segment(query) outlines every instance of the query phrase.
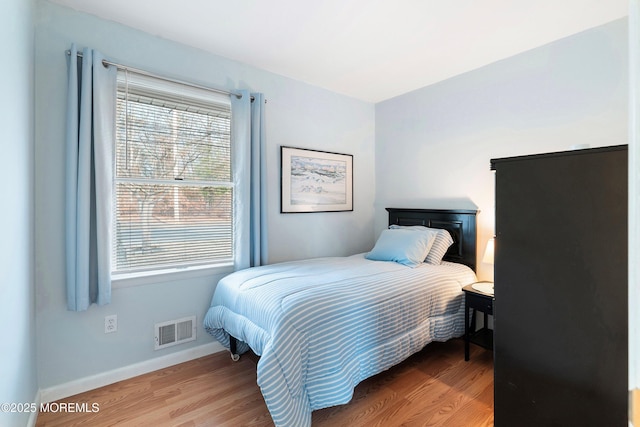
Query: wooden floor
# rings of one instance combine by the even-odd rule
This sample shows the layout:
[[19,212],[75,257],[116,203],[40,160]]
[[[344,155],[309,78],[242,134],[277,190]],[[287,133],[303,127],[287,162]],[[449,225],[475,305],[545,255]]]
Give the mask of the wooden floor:
[[[154,372],[61,400],[85,409],[85,413],[59,412],[44,412],[39,414],[36,427],[61,426],[170,426],[174,427],[201,426],[274,426],[256,382],[256,365],[258,358],[254,355],[243,355],[239,362],[232,362],[226,351]],[[471,361],[464,362],[463,340],[457,339],[444,343],[433,343],[401,364],[358,384],[350,404],[318,410],[313,413],[313,427],[358,426],[493,426],[493,362],[491,352],[472,345]],[[86,412],[96,407],[97,412]]]

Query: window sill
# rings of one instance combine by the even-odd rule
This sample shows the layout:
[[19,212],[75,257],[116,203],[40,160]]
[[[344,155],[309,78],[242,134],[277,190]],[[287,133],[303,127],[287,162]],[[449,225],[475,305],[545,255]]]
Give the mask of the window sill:
[[219,264],[214,266],[210,265],[184,268],[177,268],[162,270],[122,274],[116,274],[112,276],[112,288],[114,289],[148,285],[163,282],[179,280],[224,274],[228,274],[234,271],[233,264]]

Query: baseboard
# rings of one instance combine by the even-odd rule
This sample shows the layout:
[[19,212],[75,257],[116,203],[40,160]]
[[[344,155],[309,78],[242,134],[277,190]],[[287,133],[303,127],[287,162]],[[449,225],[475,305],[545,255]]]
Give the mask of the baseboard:
[[178,352],[137,363],[87,377],[82,378],[66,383],[40,390],[39,393],[39,402],[46,403],[51,402],[81,393],[151,372],[208,355],[224,350],[224,347],[216,341]]
[[[29,418],[27,422],[26,427],[35,427],[37,422],[38,411],[31,411],[30,414]],[[40,407],[41,399],[41,394],[40,390],[37,390],[33,402],[38,409]]]

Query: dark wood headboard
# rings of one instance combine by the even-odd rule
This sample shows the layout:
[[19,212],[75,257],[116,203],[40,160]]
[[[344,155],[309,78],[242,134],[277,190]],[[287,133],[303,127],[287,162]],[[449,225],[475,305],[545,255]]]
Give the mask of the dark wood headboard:
[[445,229],[451,234],[454,242],[445,255],[444,260],[464,264],[476,271],[476,220],[477,210],[461,210],[425,209],[385,208],[389,214],[389,226],[393,224],[407,226],[421,225],[427,227]]

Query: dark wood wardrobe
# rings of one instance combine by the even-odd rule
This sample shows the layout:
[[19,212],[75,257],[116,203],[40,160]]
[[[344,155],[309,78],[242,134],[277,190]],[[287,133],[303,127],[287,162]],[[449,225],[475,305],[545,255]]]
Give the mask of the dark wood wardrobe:
[[495,427],[604,426],[627,426],[628,373],[627,226],[627,146],[616,146],[491,160],[496,182],[496,219],[494,333]]

